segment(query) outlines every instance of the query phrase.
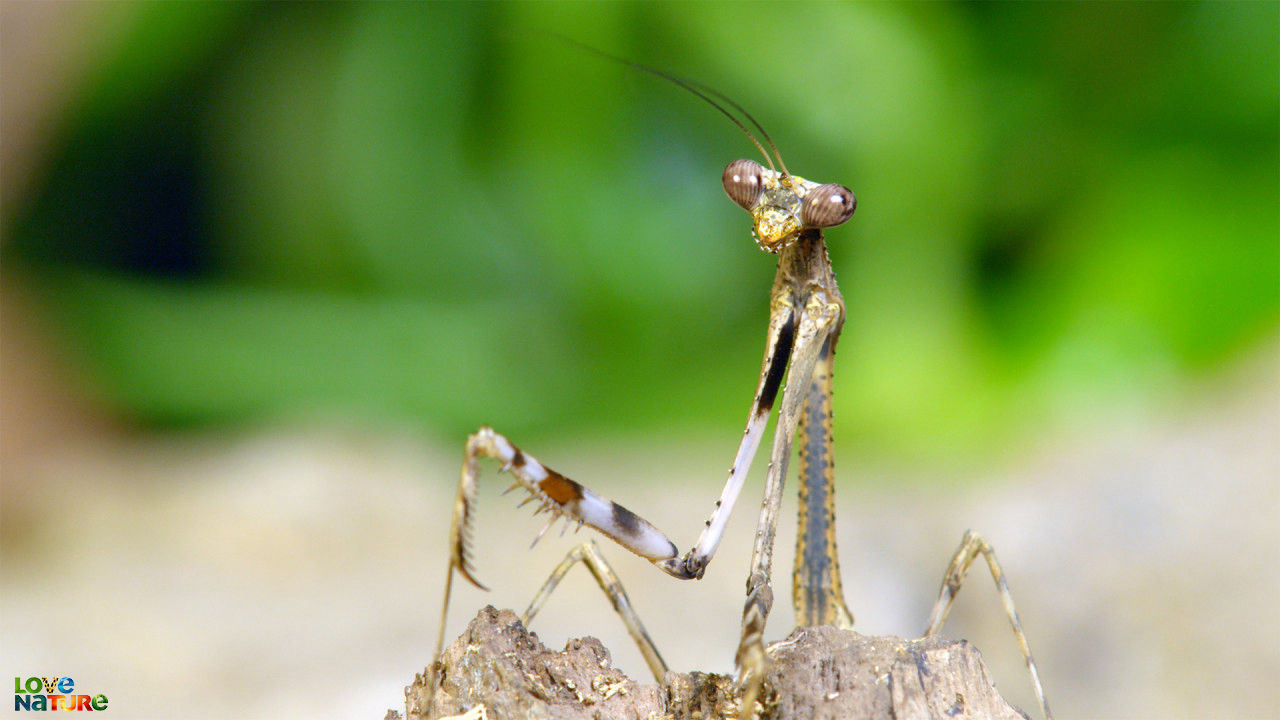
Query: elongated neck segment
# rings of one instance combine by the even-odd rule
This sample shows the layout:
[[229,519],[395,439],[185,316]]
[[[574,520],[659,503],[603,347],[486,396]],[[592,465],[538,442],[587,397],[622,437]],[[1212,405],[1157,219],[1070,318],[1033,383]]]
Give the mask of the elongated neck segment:
[[774,286],[785,285],[794,291],[798,306],[802,306],[809,297],[818,292],[823,293],[828,302],[839,303],[843,322],[844,301],[835,281],[822,231],[818,229],[807,229],[802,231],[796,241],[779,251],[778,271]]

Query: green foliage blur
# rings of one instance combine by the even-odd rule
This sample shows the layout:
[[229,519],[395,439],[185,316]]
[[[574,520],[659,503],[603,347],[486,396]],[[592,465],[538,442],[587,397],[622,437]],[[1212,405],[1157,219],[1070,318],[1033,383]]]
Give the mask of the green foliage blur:
[[1116,406],[1156,407],[1274,340],[1280,313],[1280,18],[1273,3],[1014,4],[475,3],[343,4],[139,3],[114,5],[100,29],[91,80],[63,120],[40,187],[7,219],[5,269],[35,286],[93,391],[124,415],[157,428],[223,426],[313,414],[408,422],[457,436],[487,422],[522,440],[705,429],[739,434],[758,369],[774,260],[754,248],[747,216],[723,195],[718,176],[728,161],[758,153],[721,114],[673,85],[572,48],[554,33],[704,82],[735,98],[768,128],[793,173],[850,186],[860,201],[853,221],[827,234],[849,311],[837,365],[837,438],[907,456],[944,458],[1017,445],[1018,437]]

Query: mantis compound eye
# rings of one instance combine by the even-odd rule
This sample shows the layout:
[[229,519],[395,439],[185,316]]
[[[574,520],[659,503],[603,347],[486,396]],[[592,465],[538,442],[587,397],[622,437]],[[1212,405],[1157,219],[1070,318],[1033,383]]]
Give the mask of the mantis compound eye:
[[848,188],[837,184],[825,184],[813,189],[804,199],[800,211],[800,221],[804,226],[812,228],[826,228],[842,224],[850,218],[856,209],[856,198]]
[[725,190],[729,197],[738,205],[749,211],[754,207],[763,190],[763,167],[752,160],[740,159],[730,163],[723,172],[722,181]]

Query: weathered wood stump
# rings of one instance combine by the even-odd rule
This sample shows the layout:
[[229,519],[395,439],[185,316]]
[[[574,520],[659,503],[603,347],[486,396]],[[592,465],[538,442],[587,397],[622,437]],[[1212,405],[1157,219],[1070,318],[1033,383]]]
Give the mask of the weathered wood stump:
[[[609,652],[596,638],[572,639],[562,652],[549,651],[509,610],[498,610],[486,606],[436,663],[417,676],[406,692],[406,720],[422,720],[462,715],[479,720],[533,719],[604,720],[611,718],[673,720],[737,717],[738,694],[733,678],[716,674],[668,672],[661,687],[637,683],[612,666]],[[978,651],[966,642],[939,639],[910,640],[894,637],[870,637],[830,627],[797,628],[788,638],[767,648],[772,662],[766,677],[762,717],[798,720],[848,718],[882,720],[987,718],[1025,720],[1025,715],[1005,702],[993,685]],[[399,718],[399,712],[389,712],[387,718]]]

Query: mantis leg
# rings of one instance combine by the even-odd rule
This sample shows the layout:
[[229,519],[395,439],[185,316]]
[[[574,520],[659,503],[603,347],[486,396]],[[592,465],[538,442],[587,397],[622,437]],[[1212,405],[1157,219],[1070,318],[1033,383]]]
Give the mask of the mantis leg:
[[971,530],[966,532],[944,575],[939,596],[932,611],[924,637],[928,637],[939,633],[948,615],[955,598],[973,561],[981,554],[986,561],[1001,598],[1004,609],[1025,660],[1043,716],[1048,720],[1052,718],[1043,689],[1036,664],[1032,655],[1002,569],[990,544],[978,534]]
[[658,651],[638,615],[634,610],[625,589],[610,565],[601,553],[594,540],[588,540],[570,551],[553,572],[533,599],[521,618],[526,628],[565,575],[576,563],[581,562],[589,569],[602,591],[608,596],[614,608],[636,643],[656,680],[661,683],[667,671],[667,666]]
[[674,577],[682,579],[700,578],[716,551],[731,512],[757,450],[792,352],[797,324],[788,291],[779,291],[772,306],[765,351],[757,390],[750,409],[747,424],[724,489],[695,546],[683,557],[678,557],[677,547],[660,531],[644,519],[542,464],[491,428],[483,426],[467,439],[450,532],[450,561],[447,567],[436,656],[443,648],[444,631],[455,569],[478,588],[488,589],[476,579],[471,556],[474,517],[472,511],[478,486],[480,458],[493,458],[502,463],[502,469],[511,472],[517,482],[508,489],[522,487],[530,494],[524,502],[539,501],[538,512],[550,512],[552,522],[559,519],[591,526]]
[[467,440],[450,532],[450,560],[447,570],[436,655],[441,653],[453,579],[455,570],[476,587],[487,590],[476,578],[471,557],[474,518],[472,512],[478,487],[479,459],[483,457],[495,458],[503,463],[503,469],[511,472],[517,481],[507,490],[522,488],[529,493],[521,505],[535,500],[540,503],[535,515],[546,511],[551,517],[535,539],[535,544],[557,520],[595,527],[628,549],[660,566],[664,562],[677,563],[678,549],[667,537],[646,520],[549,468],[489,427],[482,427]]

